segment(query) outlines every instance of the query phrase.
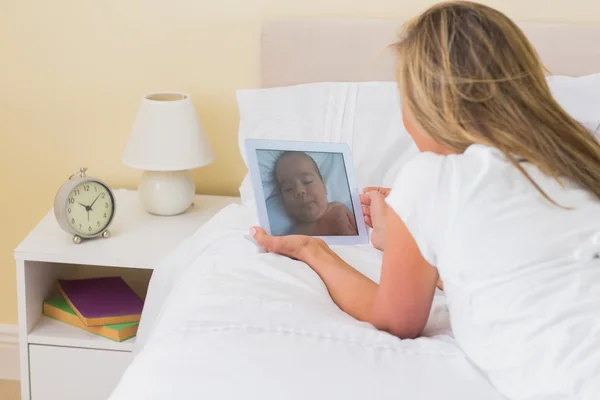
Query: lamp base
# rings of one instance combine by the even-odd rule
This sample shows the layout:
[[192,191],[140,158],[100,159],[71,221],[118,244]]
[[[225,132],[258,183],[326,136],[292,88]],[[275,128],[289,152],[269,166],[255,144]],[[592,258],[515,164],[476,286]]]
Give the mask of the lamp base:
[[144,171],[139,182],[138,193],[141,201],[146,211],[152,214],[164,216],[170,216],[180,214],[186,211],[193,203],[195,196],[195,186],[190,170],[182,171]]

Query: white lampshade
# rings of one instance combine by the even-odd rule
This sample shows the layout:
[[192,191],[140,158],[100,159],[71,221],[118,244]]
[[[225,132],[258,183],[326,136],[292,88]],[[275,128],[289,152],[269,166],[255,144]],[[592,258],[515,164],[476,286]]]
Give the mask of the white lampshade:
[[151,93],[144,96],[140,106],[132,129],[130,133],[122,160],[124,164],[137,169],[149,171],[178,171],[202,167],[214,161],[215,157],[207,136],[199,120],[189,95],[175,92]]
[[195,184],[190,170],[204,166],[214,161],[215,156],[188,94],[169,92],[167,93],[151,93],[144,96],[128,139],[122,162],[133,168],[144,170],[139,183],[138,192],[145,209],[150,213],[158,215],[176,215],[185,211],[193,205],[195,193]]

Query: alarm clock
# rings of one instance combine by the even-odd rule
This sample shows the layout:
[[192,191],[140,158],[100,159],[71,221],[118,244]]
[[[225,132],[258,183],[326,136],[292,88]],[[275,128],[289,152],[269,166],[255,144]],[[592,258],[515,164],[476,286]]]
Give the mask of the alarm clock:
[[54,213],[59,226],[66,232],[73,235],[72,241],[77,244],[81,243],[82,239],[88,239],[99,237],[107,238],[111,236],[108,230],[114,218],[116,207],[114,195],[109,186],[99,179],[85,175],[88,168],[81,168],[78,172],[70,176],[68,180],[59,188],[54,201]]

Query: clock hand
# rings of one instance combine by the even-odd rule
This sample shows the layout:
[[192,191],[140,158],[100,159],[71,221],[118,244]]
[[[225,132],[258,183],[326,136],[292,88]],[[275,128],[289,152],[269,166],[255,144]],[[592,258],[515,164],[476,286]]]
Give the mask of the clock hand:
[[[90,209],[91,211],[91,206],[88,206],[79,202],[78,203],[83,206],[88,213],[89,214]],[[89,221],[89,217],[88,215],[88,219]]]
[[102,194],[99,194],[89,207],[91,210],[93,206],[98,199],[101,195]]

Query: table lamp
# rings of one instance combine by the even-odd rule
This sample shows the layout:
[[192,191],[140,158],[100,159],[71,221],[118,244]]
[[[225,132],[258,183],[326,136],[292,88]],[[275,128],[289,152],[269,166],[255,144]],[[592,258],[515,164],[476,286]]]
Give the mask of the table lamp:
[[138,188],[140,199],[146,211],[152,214],[167,216],[183,213],[192,205],[195,195],[195,184],[190,170],[210,164],[216,158],[188,94],[173,92],[147,93],[143,98],[128,139],[122,161],[126,165],[143,171]]

